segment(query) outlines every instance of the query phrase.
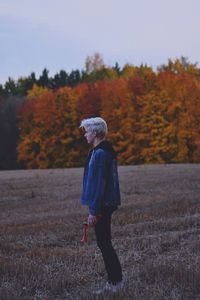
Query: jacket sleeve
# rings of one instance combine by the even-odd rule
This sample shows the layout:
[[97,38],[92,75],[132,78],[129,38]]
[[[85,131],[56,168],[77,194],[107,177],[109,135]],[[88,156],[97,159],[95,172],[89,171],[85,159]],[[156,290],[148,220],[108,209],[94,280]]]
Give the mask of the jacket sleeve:
[[93,172],[91,180],[91,201],[89,206],[89,210],[90,214],[95,215],[96,215],[100,212],[103,205],[103,198],[105,190],[106,180],[106,156],[105,152],[101,149],[98,149],[95,154],[91,163],[92,165]]

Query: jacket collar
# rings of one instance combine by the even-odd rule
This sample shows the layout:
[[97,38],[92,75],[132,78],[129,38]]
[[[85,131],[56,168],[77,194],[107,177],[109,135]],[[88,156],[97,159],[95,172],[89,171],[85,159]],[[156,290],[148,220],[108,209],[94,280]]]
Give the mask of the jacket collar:
[[117,153],[114,150],[110,142],[106,140],[104,140],[97,145],[97,146],[90,150],[91,153],[94,149],[96,151],[98,149],[102,149],[108,152],[109,153],[115,158],[117,157]]

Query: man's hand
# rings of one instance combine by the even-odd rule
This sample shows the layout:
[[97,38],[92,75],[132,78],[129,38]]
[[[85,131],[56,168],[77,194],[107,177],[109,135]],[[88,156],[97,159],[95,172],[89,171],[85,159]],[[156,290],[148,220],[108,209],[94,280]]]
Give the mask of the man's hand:
[[95,225],[97,222],[97,217],[90,214],[89,213],[88,220],[88,225],[91,226],[95,226]]

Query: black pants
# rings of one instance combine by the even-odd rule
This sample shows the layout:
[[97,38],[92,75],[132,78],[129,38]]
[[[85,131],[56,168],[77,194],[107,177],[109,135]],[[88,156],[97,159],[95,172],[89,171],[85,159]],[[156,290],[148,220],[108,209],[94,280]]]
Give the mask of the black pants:
[[108,276],[108,282],[112,284],[116,284],[122,280],[122,271],[120,263],[117,255],[112,245],[111,238],[111,218],[113,211],[113,209],[106,209],[106,210],[102,212],[102,216],[99,220],[95,226],[95,232],[96,236],[97,244],[100,249],[101,250],[105,266]]

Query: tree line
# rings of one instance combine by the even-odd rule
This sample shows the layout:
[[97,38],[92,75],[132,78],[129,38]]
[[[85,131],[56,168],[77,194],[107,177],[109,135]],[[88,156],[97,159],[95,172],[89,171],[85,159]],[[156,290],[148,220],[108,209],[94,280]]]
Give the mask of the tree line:
[[0,138],[3,143],[0,152],[0,169],[23,168],[54,168],[82,166],[88,151],[88,147],[79,128],[80,120],[84,118],[95,116],[101,116],[106,119],[109,129],[108,137],[113,143],[118,154],[119,164],[200,162],[200,69],[183,57],[173,61],[169,59],[167,64],[161,66],[155,71],[147,65],[135,66],[127,64],[120,70],[118,63],[113,67],[106,67],[100,55],[96,54],[87,58],[85,70],[76,74],[73,84],[65,81],[63,76],[62,84],[54,85],[56,74],[53,79],[49,79],[47,69],[42,75],[46,74],[46,81],[35,82],[28,88],[24,94],[12,94],[1,96],[0,107]]
[[66,86],[73,87],[83,82],[91,83],[99,79],[102,79],[110,76],[108,69],[112,72],[120,73],[120,68],[117,62],[113,68],[107,68],[103,60],[103,59],[99,53],[96,53],[92,56],[87,56],[85,63],[85,69],[80,71],[79,69],[73,70],[69,73],[64,70],[61,70],[52,77],[49,76],[49,71],[45,67],[38,79],[33,71],[28,77],[20,77],[17,81],[10,77],[7,80],[4,85],[0,83],[0,97],[19,96],[26,96],[29,90],[35,85],[42,87],[45,87],[52,90],[62,87]]

